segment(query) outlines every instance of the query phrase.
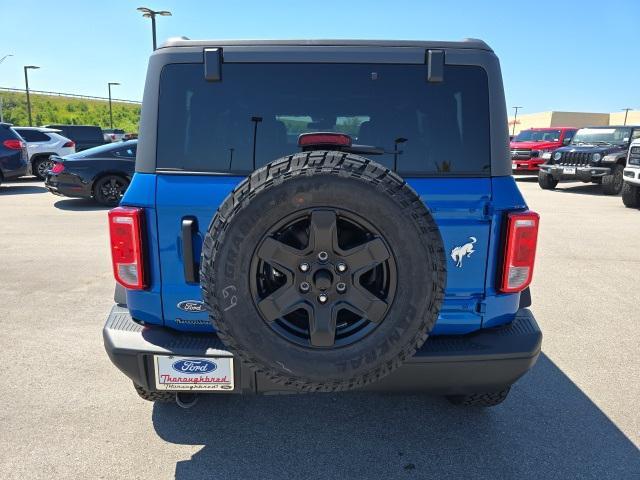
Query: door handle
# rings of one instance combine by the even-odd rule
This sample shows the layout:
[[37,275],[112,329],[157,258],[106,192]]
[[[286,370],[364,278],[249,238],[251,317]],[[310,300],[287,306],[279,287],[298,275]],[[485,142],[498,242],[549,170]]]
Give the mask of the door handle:
[[184,276],[187,283],[199,283],[199,266],[195,259],[193,245],[193,239],[198,230],[197,223],[197,219],[193,217],[187,217],[182,219],[181,228],[183,255]]

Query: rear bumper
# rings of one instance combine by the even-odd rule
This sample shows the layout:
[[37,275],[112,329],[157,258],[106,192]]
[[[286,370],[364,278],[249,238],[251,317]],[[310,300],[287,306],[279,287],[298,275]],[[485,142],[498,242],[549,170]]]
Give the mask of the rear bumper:
[[91,198],[92,196],[91,185],[83,183],[77,176],[64,173],[64,174],[59,175],[48,172],[45,178],[45,187],[52,193],[56,195],[77,198]]
[[13,179],[28,175],[28,167],[26,163],[16,168],[2,168],[2,171],[0,173],[3,175],[0,178],[4,178],[6,180]]
[[[531,312],[527,309],[521,309],[511,324],[462,336],[431,336],[420,350],[400,368],[381,380],[362,389],[373,391],[424,392],[443,394],[463,394],[499,390],[512,384],[534,365],[540,353],[542,334]],[[170,355],[208,357],[233,356],[215,334],[196,334],[180,332],[157,326],[143,326],[133,320],[127,309],[116,305],[109,315],[103,330],[104,345],[108,355],[115,366],[135,383],[151,391],[155,390],[153,355]],[[234,362],[235,389],[231,393],[257,394],[294,393],[293,389],[274,384],[239,362]]]

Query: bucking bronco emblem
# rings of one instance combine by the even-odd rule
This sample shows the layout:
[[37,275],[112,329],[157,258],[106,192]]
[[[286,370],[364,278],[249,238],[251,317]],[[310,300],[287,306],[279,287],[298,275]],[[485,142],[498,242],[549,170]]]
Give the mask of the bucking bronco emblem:
[[475,251],[473,247],[477,241],[476,237],[471,236],[469,239],[471,241],[461,246],[458,246],[452,249],[451,253],[451,257],[456,263],[456,267],[462,268],[462,263],[463,257],[469,258]]

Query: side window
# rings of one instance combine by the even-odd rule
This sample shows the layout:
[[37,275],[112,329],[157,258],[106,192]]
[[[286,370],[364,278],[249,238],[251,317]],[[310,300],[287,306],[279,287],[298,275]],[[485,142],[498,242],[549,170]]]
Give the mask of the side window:
[[36,130],[28,130],[17,130],[20,135],[25,141],[30,142],[45,142],[50,141],[50,137],[44,133]]
[[136,146],[132,146],[130,147],[121,149],[114,151],[114,155],[119,158],[128,159],[134,160],[136,155]]
[[563,143],[564,145],[568,145],[570,143],[574,136],[576,132],[576,130],[568,130],[566,131],[565,132],[565,137],[564,135]]

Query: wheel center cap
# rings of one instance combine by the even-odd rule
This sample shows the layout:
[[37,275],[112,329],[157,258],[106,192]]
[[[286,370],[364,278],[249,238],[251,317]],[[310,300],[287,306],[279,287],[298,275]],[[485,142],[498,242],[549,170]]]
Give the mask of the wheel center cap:
[[325,290],[330,288],[332,284],[333,280],[333,276],[329,270],[325,269],[319,269],[314,275],[313,280],[315,287],[321,290]]

